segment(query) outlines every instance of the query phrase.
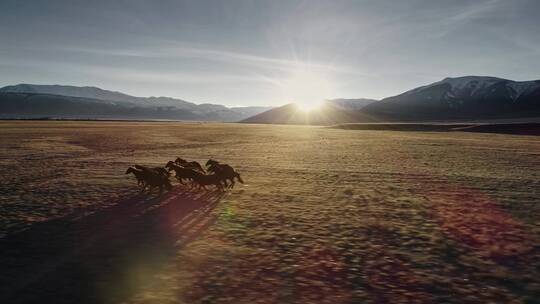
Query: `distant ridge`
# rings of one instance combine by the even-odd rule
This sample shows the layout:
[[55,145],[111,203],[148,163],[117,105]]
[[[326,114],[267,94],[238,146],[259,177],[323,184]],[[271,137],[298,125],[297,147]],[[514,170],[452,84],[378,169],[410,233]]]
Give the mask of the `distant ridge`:
[[540,115],[540,80],[518,82],[494,77],[482,76],[464,76],[466,77],[446,78],[437,82],[408,91],[396,96],[386,98],[366,106],[362,111],[375,116],[382,117],[388,120],[397,121],[440,120],[471,119],[504,118],[535,116]]
[[187,110],[168,107],[143,107],[124,103],[110,102],[95,99],[47,94],[35,93],[0,93],[0,118],[22,118],[20,119],[43,118],[96,119],[157,119],[180,120],[205,120],[205,118]]
[[331,110],[323,109],[312,112],[312,116],[324,115],[318,112],[330,111],[329,115],[332,119],[317,119],[307,120],[301,118],[303,114],[297,114],[295,108],[290,106],[272,109],[268,111],[246,119],[242,122],[257,123],[281,123],[321,124],[323,125],[356,122],[415,122],[477,120],[496,119],[514,119],[528,117],[540,117],[540,80],[526,81],[519,82],[500,78],[484,76],[464,76],[466,77],[446,78],[437,82],[413,89],[396,96],[385,98],[379,101],[371,101],[357,107],[342,107],[348,103],[340,99],[328,101],[335,107]]
[[108,119],[166,119],[261,123],[290,124],[332,124],[362,122],[415,122],[505,119],[515,119],[529,117],[540,117],[540,80],[524,81],[517,81],[487,76],[464,76],[444,79],[379,101],[368,99],[328,99],[321,108],[307,113],[300,111],[294,104],[276,108],[266,107],[228,107],[212,103],[197,104],[184,100],[167,97],[137,97],[118,92],[105,90],[95,87],[82,87],[74,86],[21,84],[0,88],[0,118],[34,118],[38,117]]
[[281,107],[275,108],[246,119],[241,122],[246,123],[284,124],[301,124],[324,125],[328,125],[342,123],[350,123],[360,121],[377,121],[358,111],[345,110],[341,107],[337,106],[330,102],[326,102],[318,109],[307,112],[302,111],[296,104],[288,104]]
[[351,99],[339,98],[341,99],[331,99],[326,101],[343,110],[351,110],[355,111],[360,110],[366,106],[373,103],[378,101],[379,100],[365,98]]
[[[98,87],[54,85],[19,84],[0,88],[0,117],[7,118],[17,117],[22,118],[30,118],[38,116],[50,115],[59,118],[69,116],[99,118],[159,119],[199,120],[216,121],[237,121],[270,109],[270,107],[237,107],[229,108],[222,105],[205,103],[199,105],[188,101],[167,97],[136,97],[119,92],[104,90]],[[88,107],[88,103],[92,103],[92,107]],[[106,113],[105,109],[109,109],[110,113]]]

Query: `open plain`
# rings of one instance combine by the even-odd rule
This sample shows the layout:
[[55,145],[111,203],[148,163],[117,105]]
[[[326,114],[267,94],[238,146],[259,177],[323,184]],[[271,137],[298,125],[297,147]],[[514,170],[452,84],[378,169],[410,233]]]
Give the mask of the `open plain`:
[[[304,126],[137,122],[0,122],[0,303],[439,303],[532,303],[540,299],[540,137],[454,132],[416,132],[349,130]],[[123,174],[133,164],[161,166],[178,156],[204,163],[209,157],[229,164],[241,173],[245,182],[226,193],[194,191],[179,185],[161,196],[140,194],[133,176]]]

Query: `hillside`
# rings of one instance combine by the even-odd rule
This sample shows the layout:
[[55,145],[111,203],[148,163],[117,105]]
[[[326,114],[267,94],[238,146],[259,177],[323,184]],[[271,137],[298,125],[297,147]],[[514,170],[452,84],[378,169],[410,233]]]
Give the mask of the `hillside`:
[[303,113],[291,105],[273,109],[246,119],[242,122],[259,123],[296,124],[319,124],[323,125],[356,122],[413,122],[476,120],[505,119],[518,119],[528,117],[540,117],[540,80],[519,82],[494,77],[472,76],[453,78],[446,78],[440,81],[408,91],[396,96],[385,98],[379,101],[366,99],[336,99],[327,101],[324,107],[313,112]]
[[355,111],[345,110],[331,103],[326,102],[319,108],[315,110],[307,112],[300,110],[296,104],[288,104],[284,106],[272,109],[260,114],[251,117],[242,121],[244,123],[284,124],[302,124],[327,125],[341,123],[348,123],[360,121],[376,121],[376,120],[359,111]]
[[81,87],[73,86],[21,84],[0,88],[0,116],[4,118],[17,118],[50,116],[64,118],[103,118],[156,119],[200,120],[215,121],[238,121],[270,109],[270,107],[239,107],[229,108],[222,105],[205,103],[197,104],[179,99],[167,97],[137,97],[117,92],[105,90],[95,87]]
[[507,118],[534,116],[540,115],[540,80],[519,82],[500,78],[479,76],[465,76],[467,77],[447,78],[440,81],[408,91],[397,96],[389,97],[368,105],[362,109],[365,113],[376,116],[392,121],[417,121],[440,120],[472,119]]
[[192,120],[284,124],[312,124],[323,125],[344,123],[386,121],[390,122],[409,121],[427,122],[432,121],[484,120],[493,119],[516,119],[526,117],[540,117],[540,80],[528,81],[518,81],[486,76],[466,76],[454,78],[446,78],[440,81],[413,89],[396,96],[385,98],[379,101],[371,99],[331,99],[326,101],[321,108],[308,112],[301,111],[295,105],[291,104],[277,108],[263,107],[229,107],[209,103],[197,104],[183,100],[167,97],[137,97],[118,92],[105,90],[95,87],[83,87],[56,85],[42,85],[22,84],[0,88],[0,118],[30,118],[47,116],[61,118],[78,118],[159,119]]
[[0,88],[0,92],[21,93],[37,93],[53,95],[87,98],[99,100],[121,102],[133,104],[140,106],[150,107],[155,106],[173,106],[177,108],[192,110],[197,108],[197,104],[178,99],[166,97],[137,97],[114,91],[105,90],[100,88],[87,86],[50,85],[49,85],[20,84],[16,85]]
[[379,100],[365,98],[351,99],[340,98],[338,99],[331,99],[326,101],[343,110],[351,110],[356,111],[360,110],[366,106],[373,103],[378,101]]
[[84,119],[159,119],[182,120],[206,120],[207,117],[198,115],[190,111],[171,107],[143,107],[128,103],[108,102],[95,99],[33,93],[0,93],[0,118],[37,118],[44,117],[61,118]]

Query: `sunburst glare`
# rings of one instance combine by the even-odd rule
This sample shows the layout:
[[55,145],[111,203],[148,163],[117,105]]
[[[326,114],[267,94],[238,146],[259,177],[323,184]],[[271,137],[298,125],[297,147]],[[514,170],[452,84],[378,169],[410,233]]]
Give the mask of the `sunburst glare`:
[[305,102],[300,102],[296,101],[294,103],[300,111],[305,112],[310,112],[319,109],[323,103],[323,101]]
[[287,102],[292,102],[296,104],[299,110],[308,112],[318,109],[323,103],[325,99],[334,96],[334,85],[329,76],[315,70],[304,67],[302,68],[298,68],[285,80],[281,83],[281,87],[284,98]]

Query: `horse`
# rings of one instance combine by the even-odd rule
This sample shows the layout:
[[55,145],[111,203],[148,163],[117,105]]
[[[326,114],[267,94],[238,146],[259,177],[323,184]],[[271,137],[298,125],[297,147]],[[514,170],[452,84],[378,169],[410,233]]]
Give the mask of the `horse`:
[[[154,189],[152,188],[159,187],[159,191],[161,196],[164,187],[169,191],[172,187],[172,186],[169,180],[168,175],[161,170],[157,170],[154,168],[149,168],[144,166],[138,165],[133,166],[135,167],[129,167],[125,174],[133,173],[138,180],[142,180],[143,184],[141,191],[142,193],[149,186],[149,194]],[[157,169],[164,169],[158,167]]]
[[176,164],[184,167],[193,169],[198,170],[203,173],[205,173],[205,171],[203,167],[197,162],[195,161],[191,161],[189,162],[184,159],[177,157],[175,161]]
[[201,173],[190,168],[186,168],[182,166],[180,166],[171,161],[169,161],[166,165],[165,167],[169,170],[169,172],[174,170],[175,172],[175,176],[180,183],[184,185],[183,179],[187,179],[189,181],[194,179],[195,173]]
[[159,174],[169,177],[170,175],[169,171],[168,171],[164,168],[160,167],[156,167],[150,168],[145,166],[139,165],[138,165],[133,166],[137,169],[145,171],[153,171]]
[[216,174],[220,176],[224,181],[227,186],[226,181],[230,181],[229,188],[233,188],[235,184],[235,178],[237,178],[239,182],[243,184],[244,182],[241,177],[239,173],[234,170],[230,165],[226,164],[221,164],[217,161],[211,159],[207,161],[206,165],[209,166],[207,170]]
[[206,191],[207,190],[206,186],[211,185],[212,185],[216,186],[219,191],[224,191],[224,188],[222,183],[223,181],[222,177],[216,174],[212,174],[208,175],[200,173],[201,172],[193,171],[196,173],[193,180],[194,182],[198,187],[198,189],[202,189],[203,187]]
[[135,168],[133,167],[129,167],[125,173],[125,174],[129,174],[131,173],[135,176],[137,180],[137,184],[140,186],[145,186],[145,183],[143,175],[143,171]]
[[210,159],[206,162],[205,166],[206,164],[206,167],[213,165],[219,164],[219,162],[215,160],[211,159]]
[[163,187],[165,187],[169,191],[172,187],[170,181],[167,176],[162,174],[155,171],[143,171],[143,176],[147,186],[143,187],[143,191],[148,185],[149,187],[149,192],[152,192],[153,187],[159,187],[159,191],[160,195],[161,195],[163,191]]
[[168,177],[170,176],[170,172],[165,169],[166,168],[160,167],[153,167],[155,168],[151,168],[155,171],[159,173]]

